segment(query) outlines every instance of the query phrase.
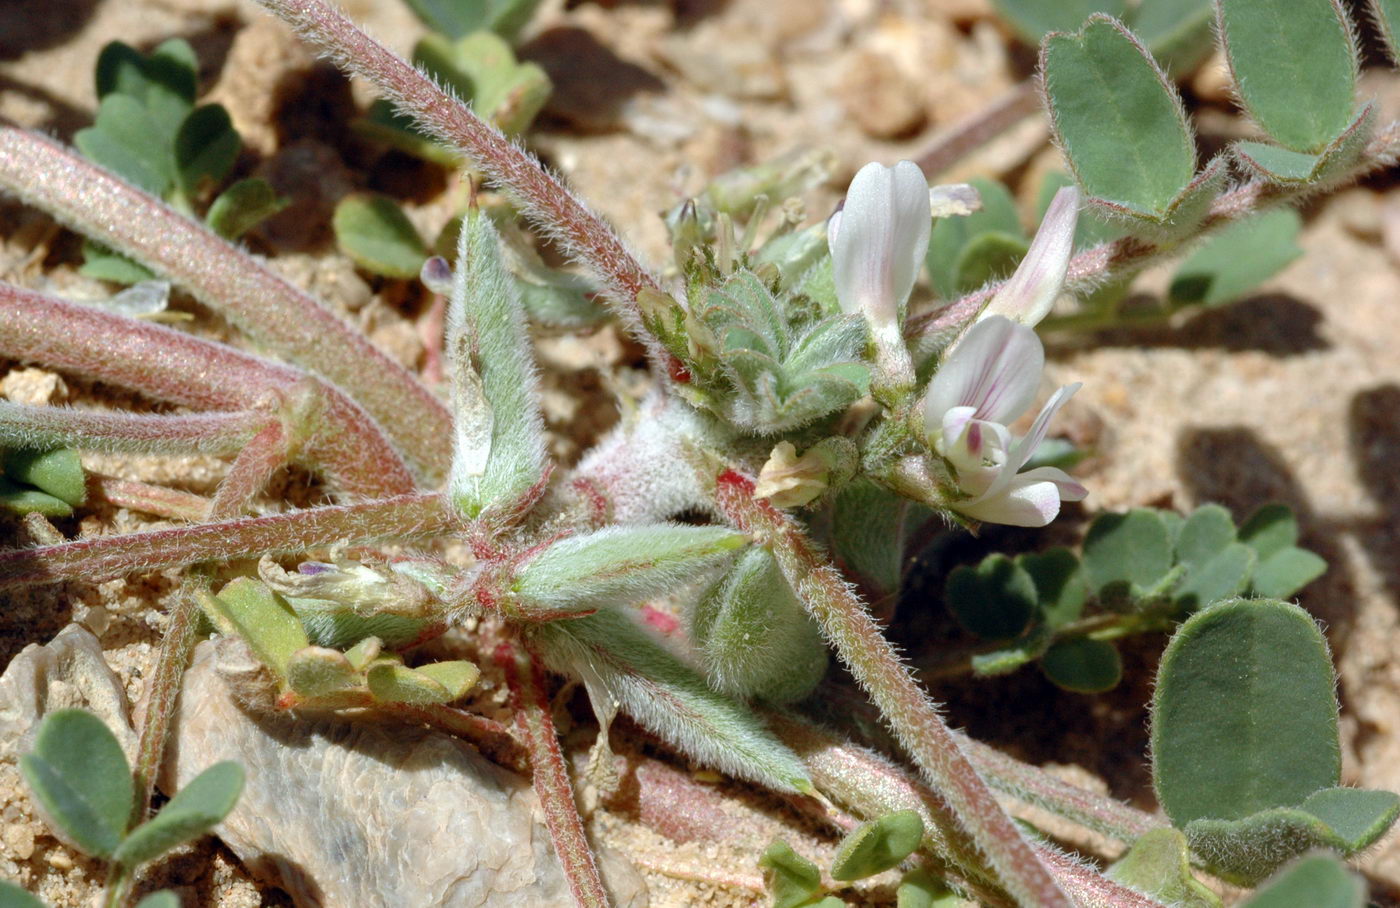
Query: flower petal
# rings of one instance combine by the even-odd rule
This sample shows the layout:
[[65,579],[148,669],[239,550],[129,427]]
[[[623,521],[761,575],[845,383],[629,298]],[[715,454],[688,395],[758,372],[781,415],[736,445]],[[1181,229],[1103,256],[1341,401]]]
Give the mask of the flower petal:
[[1029,406],[1037,393],[1044,362],[1044,349],[1033,329],[1001,317],[993,317],[974,324],[940,367],[930,384],[924,400],[925,425],[929,428],[939,426],[945,413],[957,406],[976,406],[975,418],[1005,424],[1011,422]]
[[836,294],[844,312],[860,312],[879,330],[898,326],[926,253],[931,226],[931,210],[928,184],[917,164],[903,160],[891,169],[874,162],[863,167],[851,182],[843,208],[828,224],[828,240],[832,255]]
[[1051,309],[1063,286],[1073,248],[1080,198],[1079,190],[1072,185],[1059,190],[1052,201],[1026,255],[1014,273],[1002,286],[980,315],[980,319],[998,316],[1004,316],[1030,326],[1037,324]]
[[1015,526],[1038,527],[1048,525],[1059,513],[1061,502],[1060,488],[1055,482],[1029,478],[1036,470],[1016,477],[1011,484],[996,494],[972,501],[953,504],[956,510],[979,521]]
[[1072,383],[1057,390],[1042,408],[1030,430],[1015,446],[1008,461],[1013,471],[1018,471],[1033,455],[1045,438],[1050,421],[1062,406],[1082,387],[1082,383]]
[[1040,467],[1018,474],[1017,479],[1026,481],[1041,482],[1051,482],[1057,486],[1062,501],[1080,501],[1088,495],[1088,489],[1061,469],[1053,467]]

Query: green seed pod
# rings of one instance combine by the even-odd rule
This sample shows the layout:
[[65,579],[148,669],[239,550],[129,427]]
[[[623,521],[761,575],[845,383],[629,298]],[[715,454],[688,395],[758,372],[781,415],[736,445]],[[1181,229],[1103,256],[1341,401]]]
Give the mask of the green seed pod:
[[820,681],[828,664],[825,644],[814,622],[808,617],[770,552],[757,546],[744,553],[726,575],[708,591],[693,613],[692,634],[700,649],[707,678],[720,691],[743,697],[756,697],[778,703],[793,702],[807,695]]

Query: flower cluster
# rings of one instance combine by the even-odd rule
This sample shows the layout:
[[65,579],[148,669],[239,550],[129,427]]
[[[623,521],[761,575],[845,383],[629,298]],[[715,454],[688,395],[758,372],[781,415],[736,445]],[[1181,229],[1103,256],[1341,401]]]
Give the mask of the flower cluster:
[[[1049,312],[1063,287],[1078,217],[1079,192],[1070,186],[1057,193],[1023,261],[945,357],[924,395],[921,406],[925,438],[931,450],[950,464],[958,487],[948,506],[974,520],[1025,526],[1044,526],[1057,516],[1061,501],[1082,499],[1087,491],[1061,470],[1047,466],[1021,472],[1045,437],[1050,419],[1080,385],[1064,386],[1045,404],[1028,435],[1016,440],[1008,428],[1031,404],[1039,388],[1045,352],[1032,327]],[[865,316],[885,361],[892,346],[904,350],[901,332],[906,305],[928,247],[933,209],[928,185],[917,165],[904,160],[891,169],[872,162],[854,177],[843,208],[828,225],[837,294],[843,310]]]

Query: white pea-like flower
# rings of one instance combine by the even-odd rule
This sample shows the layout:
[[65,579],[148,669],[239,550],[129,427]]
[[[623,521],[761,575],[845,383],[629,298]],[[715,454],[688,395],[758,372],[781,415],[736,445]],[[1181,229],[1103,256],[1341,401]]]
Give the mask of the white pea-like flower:
[[1019,526],[1042,527],[1056,518],[1062,502],[1085,498],[1087,490],[1062,470],[1048,466],[1021,472],[1045,437],[1051,418],[1081,385],[1062,386],[1043,407],[1027,435],[1016,440],[1007,428],[1033,403],[1044,366],[1044,347],[1032,328],[996,314],[973,325],[935,374],[923,400],[924,426],[929,447],[952,464],[960,490],[969,497],[950,503],[953,509],[975,520]]
[[1049,313],[1064,284],[1076,231],[1080,198],[1079,189],[1068,185],[1056,193],[1026,254],[1012,276],[1005,281],[979,316],[979,320],[1001,316],[1033,327]]
[[880,342],[897,342],[907,303],[926,256],[931,228],[932,211],[928,184],[920,168],[911,161],[901,161],[892,168],[871,162],[860,169],[851,182],[843,208],[832,216],[828,224],[828,240],[832,258],[836,294],[843,312],[863,314]]

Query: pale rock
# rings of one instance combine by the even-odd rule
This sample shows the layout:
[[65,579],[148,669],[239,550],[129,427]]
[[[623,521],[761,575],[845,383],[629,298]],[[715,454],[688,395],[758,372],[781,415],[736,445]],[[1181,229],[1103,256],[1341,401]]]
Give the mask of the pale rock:
[[33,406],[42,406],[61,402],[67,395],[67,386],[61,377],[55,373],[32,367],[12,369],[0,381],[0,395],[16,403]]
[[45,646],[31,644],[16,655],[0,678],[0,759],[16,761],[18,756],[31,750],[39,722],[50,712],[65,708],[82,708],[94,713],[113,731],[130,761],[135,755],[136,737],[129,724],[130,709],[122,684],[105,660],[98,640],[91,632],[77,624],[69,624]]
[[[217,760],[235,760],[245,767],[247,782],[238,806],[215,831],[255,876],[287,890],[298,906],[457,908],[484,906],[544,908],[570,903],[569,890],[550,843],[536,796],[527,781],[489,762],[461,740],[425,729],[360,720],[245,711],[232,696],[260,671],[241,643],[226,641],[200,643],[185,681],[178,718],[176,745],[162,782],[167,790],[180,787]],[[650,903],[645,883],[630,863],[604,850],[599,860],[617,905],[642,908]]]
[[927,116],[922,87],[915,83],[885,54],[861,51],[848,62],[840,86],[840,94],[847,113],[866,134],[874,138],[889,139],[908,136],[916,132],[925,124]]

